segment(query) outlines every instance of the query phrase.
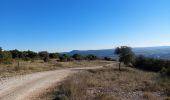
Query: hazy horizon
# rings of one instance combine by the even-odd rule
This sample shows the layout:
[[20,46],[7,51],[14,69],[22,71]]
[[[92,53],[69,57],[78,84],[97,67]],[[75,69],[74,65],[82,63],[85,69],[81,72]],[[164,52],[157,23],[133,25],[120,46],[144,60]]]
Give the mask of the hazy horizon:
[[[83,51],[96,50],[105,50],[114,49],[117,47],[111,48],[106,48],[92,49],[76,49],[65,51],[60,51],[56,50],[58,51],[55,51],[51,50],[53,51],[45,50],[37,50],[39,51],[28,49],[19,49],[15,48],[11,49],[6,49],[2,47],[0,47],[4,50],[8,50],[6,51],[13,50],[26,51],[30,51],[28,50],[36,52],[46,51],[50,53],[62,53],[66,52],[79,51]],[[141,47],[143,46],[139,47],[134,47],[128,46],[134,49],[135,48],[159,48],[166,47],[170,48],[170,46],[145,46]],[[123,45],[121,46],[125,46],[127,45]]]
[[132,0],[71,0],[73,1],[67,0],[23,0],[2,0],[0,3],[0,10],[1,14],[0,19],[0,33],[1,37],[0,42],[0,47],[6,50],[17,49],[22,50],[26,50],[41,51],[43,50],[51,52],[65,52],[73,50],[93,50],[114,48],[118,46],[125,45],[133,47],[145,47],[166,46],[170,46],[170,27],[169,29],[170,23],[170,0],[142,0],[140,1]]

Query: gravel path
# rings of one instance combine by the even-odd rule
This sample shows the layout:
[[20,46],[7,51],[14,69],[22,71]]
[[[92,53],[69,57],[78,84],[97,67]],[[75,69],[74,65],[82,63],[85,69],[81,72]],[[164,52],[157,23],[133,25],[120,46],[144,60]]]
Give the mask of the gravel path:
[[40,72],[32,74],[19,76],[14,77],[6,79],[1,79],[0,82],[0,100],[31,100],[30,98],[37,94],[42,93],[43,90],[44,92],[46,88],[50,87],[55,84],[60,82],[66,78],[68,76],[79,71],[79,70],[90,69],[103,68],[100,66],[98,67],[93,67],[75,68],[71,68],[59,70],[54,71]]

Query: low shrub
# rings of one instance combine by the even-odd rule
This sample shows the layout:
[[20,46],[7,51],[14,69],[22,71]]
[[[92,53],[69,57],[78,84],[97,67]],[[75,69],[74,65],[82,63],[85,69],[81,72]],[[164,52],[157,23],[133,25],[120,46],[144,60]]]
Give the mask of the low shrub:
[[71,57],[69,55],[63,54],[62,56],[61,54],[59,58],[61,62],[71,61]]
[[11,64],[12,62],[12,57],[11,53],[7,51],[2,51],[4,52],[0,52],[0,63],[7,64]]
[[143,69],[144,70],[157,72],[161,72],[161,74],[165,74],[170,76],[170,61],[166,60],[158,59],[151,58],[147,58],[143,56],[138,56],[133,64],[136,68]]
[[86,58],[88,60],[96,60],[97,58],[97,56],[90,54],[92,55],[87,55]]

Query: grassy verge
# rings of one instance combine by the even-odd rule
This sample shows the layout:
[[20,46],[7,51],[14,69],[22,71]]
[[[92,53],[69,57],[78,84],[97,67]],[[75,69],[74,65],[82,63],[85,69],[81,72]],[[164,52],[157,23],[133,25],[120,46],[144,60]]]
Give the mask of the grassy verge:
[[32,61],[19,61],[19,66],[18,67],[18,62],[16,61],[15,60],[12,64],[8,65],[5,65],[1,64],[0,67],[0,77],[8,77],[18,75],[26,74],[36,72],[44,71],[55,70],[64,68],[79,67],[85,67],[98,66],[102,66],[106,64],[108,64],[111,62],[99,60],[93,61],[80,61],[64,62],[58,62],[55,60],[50,60],[50,62],[46,63],[45,63],[41,60],[35,60],[34,62]]
[[124,68],[120,73],[117,68],[103,68],[105,69],[88,70],[82,73],[78,73],[68,78],[63,84],[59,86],[58,90],[57,95],[54,100],[169,100],[170,92],[170,79],[166,77],[162,77],[157,73],[150,72],[146,72],[134,69],[128,68]]

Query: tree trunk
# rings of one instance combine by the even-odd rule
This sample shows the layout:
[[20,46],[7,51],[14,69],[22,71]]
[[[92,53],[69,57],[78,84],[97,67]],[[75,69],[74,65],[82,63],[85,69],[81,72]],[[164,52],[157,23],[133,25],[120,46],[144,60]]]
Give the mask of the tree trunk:
[[119,62],[119,71],[121,71],[121,62]]

